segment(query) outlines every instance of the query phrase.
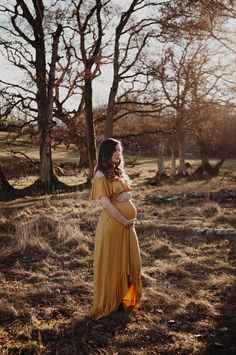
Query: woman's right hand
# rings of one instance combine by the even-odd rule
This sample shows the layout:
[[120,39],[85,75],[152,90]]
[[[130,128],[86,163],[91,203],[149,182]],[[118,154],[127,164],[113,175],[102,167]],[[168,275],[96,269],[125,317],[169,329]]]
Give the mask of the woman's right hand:
[[135,223],[136,219],[136,218],[128,220],[127,220],[125,224],[125,227],[128,228],[133,227]]

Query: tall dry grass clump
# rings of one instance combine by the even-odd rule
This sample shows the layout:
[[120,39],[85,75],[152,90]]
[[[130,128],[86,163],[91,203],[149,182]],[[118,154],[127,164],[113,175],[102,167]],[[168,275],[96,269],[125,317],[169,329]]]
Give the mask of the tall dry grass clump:
[[1,300],[0,303],[0,323],[3,324],[13,321],[18,317],[18,312],[15,307],[11,304],[10,304],[4,300]]
[[50,256],[55,257],[59,254],[77,250],[79,255],[88,255],[90,247],[89,239],[84,236],[80,229],[79,223],[75,222],[63,217],[59,218],[52,214],[51,216],[41,213],[38,215],[29,217],[22,220],[17,220],[15,227],[15,233],[11,233],[11,239],[4,246],[0,258],[0,260],[6,264],[14,264],[18,259],[22,260],[26,259],[35,261]]
[[152,253],[154,257],[158,259],[166,259],[170,258],[170,255],[172,251],[171,246],[166,241],[158,240],[158,239],[153,242],[152,246],[151,255]]
[[11,233],[11,242],[4,246],[0,258],[1,262],[9,265],[14,264],[17,260],[21,260],[21,262],[24,258],[31,259],[37,259],[46,257],[48,254],[52,254],[53,250],[51,249],[50,245],[44,237],[50,236],[55,228],[55,224],[53,220],[47,217],[37,216],[27,220],[17,221],[15,224],[15,233]]
[[219,214],[221,210],[219,205],[217,203],[213,202],[206,202],[202,207],[202,215],[205,217],[211,217],[215,216]]

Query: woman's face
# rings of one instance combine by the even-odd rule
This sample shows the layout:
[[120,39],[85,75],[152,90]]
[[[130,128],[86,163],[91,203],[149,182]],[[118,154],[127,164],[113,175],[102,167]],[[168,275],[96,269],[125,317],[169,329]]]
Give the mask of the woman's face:
[[121,149],[119,144],[117,144],[115,148],[115,150],[113,154],[112,153],[112,157],[111,159],[114,164],[115,164],[119,163],[121,156]]

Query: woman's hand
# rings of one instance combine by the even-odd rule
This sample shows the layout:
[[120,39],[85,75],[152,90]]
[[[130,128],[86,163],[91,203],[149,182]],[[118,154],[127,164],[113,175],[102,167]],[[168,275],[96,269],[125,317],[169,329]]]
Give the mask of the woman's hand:
[[136,219],[136,218],[128,220],[127,220],[125,224],[125,227],[128,228],[133,227],[135,223]]
[[131,193],[129,192],[123,192],[116,198],[117,200],[117,201],[121,202],[125,202],[130,200],[132,197]]
[[133,227],[136,220],[137,219],[132,219],[128,220],[111,202],[109,198],[106,196],[104,196],[100,198],[100,202],[101,202],[103,208],[107,210],[107,211],[110,215],[124,226],[127,228]]

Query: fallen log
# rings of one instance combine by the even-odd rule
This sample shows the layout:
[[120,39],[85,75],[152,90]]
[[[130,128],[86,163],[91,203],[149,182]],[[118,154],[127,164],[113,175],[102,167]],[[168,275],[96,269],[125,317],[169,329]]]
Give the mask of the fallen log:
[[[163,232],[165,235],[168,234],[177,237],[178,235],[181,239],[186,238],[191,238],[195,235],[198,234],[208,236],[210,237],[215,236],[223,237],[236,236],[236,229],[230,228],[222,228],[212,227],[200,226],[196,227],[188,226],[184,226],[181,224],[163,224],[158,221],[156,221],[156,225],[155,227],[157,232],[160,236]],[[142,220],[135,228],[143,230],[147,228],[150,223],[149,220],[145,221],[146,220]],[[233,239],[234,243],[236,240],[234,239]]]
[[201,234],[214,235],[226,236],[231,235],[236,235],[236,230],[234,229],[215,228],[203,227],[196,227],[195,226],[194,231]]
[[147,195],[145,200],[153,202],[157,204],[187,201],[189,202],[204,201],[226,202],[235,201],[236,203],[236,189],[221,189],[221,190],[210,192],[196,192],[184,193],[172,195]]

